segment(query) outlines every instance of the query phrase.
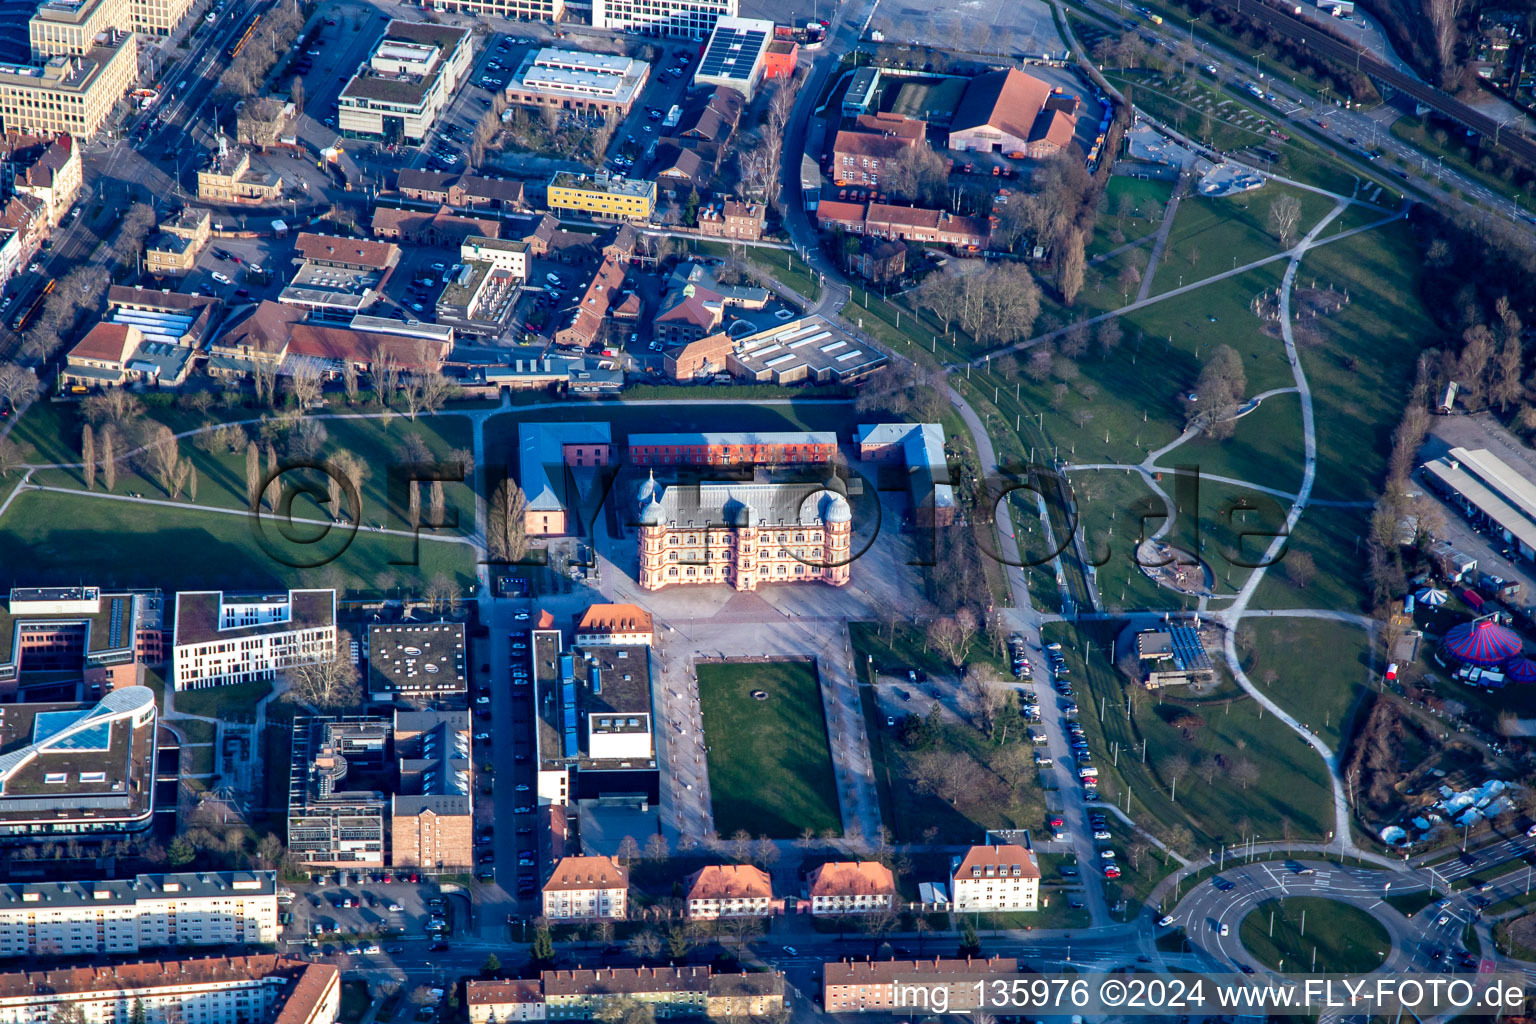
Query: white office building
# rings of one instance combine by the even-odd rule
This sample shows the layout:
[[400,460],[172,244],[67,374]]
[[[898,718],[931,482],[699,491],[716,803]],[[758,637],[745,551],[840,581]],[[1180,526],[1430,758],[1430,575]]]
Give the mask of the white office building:
[[592,19],[594,27],[669,37],[701,40],[710,35],[720,17],[736,17],[739,12],[739,0],[592,0]]
[[438,25],[391,20],[369,59],[348,82],[338,98],[338,131],[345,136],[417,144],[423,141],[439,115],[447,108],[472,63],[472,35],[469,30]]
[[173,683],[176,691],[272,679],[281,670],[322,661],[334,655],[337,637],[334,590],[294,590],[274,595],[227,595],[220,591],[181,592],[177,595],[173,645]]

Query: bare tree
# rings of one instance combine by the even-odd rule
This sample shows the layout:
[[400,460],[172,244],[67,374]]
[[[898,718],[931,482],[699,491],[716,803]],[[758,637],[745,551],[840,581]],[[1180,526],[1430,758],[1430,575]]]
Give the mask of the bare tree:
[[0,366],[0,399],[4,400],[12,410],[18,410],[35,399],[38,393],[38,383],[35,373],[29,368],[13,363]]
[[97,461],[95,437],[95,433],[91,425],[87,424],[82,427],[82,477],[88,491],[94,489]]
[[286,670],[285,677],[288,683],[286,698],[300,704],[326,710],[337,710],[351,708],[361,703],[362,697],[358,671],[350,656],[352,637],[346,630],[337,632],[336,645],[311,663],[298,665]]
[[502,562],[519,562],[526,554],[528,546],[525,525],[525,514],[526,498],[520,486],[510,478],[501,483],[494,494],[488,511],[487,538],[488,554],[492,560]]
[[26,446],[10,437],[0,437],[0,476],[8,476],[11,471],[27,460],[30,449]]
[[978,729],[991,735],[1004,702],[1004,693],[996,672],[990,665],[980,662],[968,665],[962,677],[961,701]]
[[343,361],[341,378],[345,399],[348,405],[355,405],[359,394],[359,384],[357,366],[351,359]]
[[1086,264],[1083,233],[1079,231],[1070,231],[1061,249],[1058,260],[1057,275],[1057,285],[1064,304],[1069,307],[1073,305],[1084,284]]
[[103,431],[101,437],[101,464],[104,487],[109,492],[115,489],[117,470],[116,439],[117,435],[115,430],[109,429]]
[[253,510],[257,508],[258,502],[262,489],[259,451],[255,440],[247,441],[246,450],[245,467],[248,503]]
[[303,359],[296,361],[287,379],[287,389],[295,400],[299,415],[303,415],[312,405],[320,400],[323,389],[321,368],[313,360]]
[[1294,236],[1301,216],[1301,205],[1298,199],[1291,195],[1282,195],[1271,202],[1269,206],[1269,224],[1276,234],[1282,247],[1289,247]]

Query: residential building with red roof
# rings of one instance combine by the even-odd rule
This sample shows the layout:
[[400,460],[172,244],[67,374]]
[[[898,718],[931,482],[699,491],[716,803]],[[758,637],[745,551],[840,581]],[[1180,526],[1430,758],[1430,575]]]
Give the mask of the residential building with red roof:
[[867,913],[891,907],[896,893],[896,885],[891,870],[876,861],[860,862],[829,862],[813,870],[808,877],[807,892],[813,915],[835,915]]
[[984,219],[951,214],[947,211],[878,203],[854,203],[838,201],[824,201],[817,206],[816,217],[821,228],[840,228],[852,234],[922,243],[949,245],[964,249],[977,249],[985,247],[990,236],[990,223]]
[[614,260],[605,258],[599,266],[581,297],[568,325],[554,332],[555,344],[585,348],[593,347],[598,341],[608,317],[610,305],[619,300],[625,276],[623,266]]
[[176,959],[45,970],[19,970],[0,974],[0,1019],[10,1024],[44,1024],[73,1017],[83,1024],[112,1024],[126,1018],[127,1008],[142,1005],[147,1020],[160,1021],[172,1016],[199,1024],[334,1024],[340,1012],[339,972],[336,967],[273,954],[199,959]]
[[1033,853],[1021,846],[1010,844],[985,846],[973,846],[961,857],[956,857],[952,865],[952,904],[955,912],[978,911],[1037,911],[1039,904],[1040,871]]
[[79,147],[69,134],[47,137],[7,132],[0,143],[3,153],[1,171],[15,192],[32,196],[44,203],[49,224],[57,226],[77,197],[83,182],[83,170]]
[[575,856],[558,859],[542,890],[542,915],[551,920],[624,920],[627,915],[628,871],[616,858],[599,856]]
[[651,613],[637,605],[629,603],[605,603],[591,605],[582,615],[576,625],[574,642],[577,646],[594,645],[653,645],[655,638],[655,628]]
[[[1018,973],[1019,965],[1015,958],[994,957],[989,959],[947,959],[826,962],[823,967],[823,1007],[829,1013],[892,1013],[928,1015],[929,1011],[943,1004],[950,1013],[984,1009],[983,996],[992,989],[983,985],[989,977],[1000,977]],[[914,999],[924,997],[927,1002],[915,1005]]]
[[774,912],[775,906],[770,878],[767,873],[752,865],[707,865],[687,878],[686,915],[690,920],[711,920],[736,917],[764,917]]

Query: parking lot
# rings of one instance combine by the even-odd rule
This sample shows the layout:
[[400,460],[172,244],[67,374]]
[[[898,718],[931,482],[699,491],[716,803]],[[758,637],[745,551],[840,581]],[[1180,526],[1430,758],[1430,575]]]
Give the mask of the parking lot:
[[384,955],[401,950],[400,943],[444,942],[456,935],[470,935],[472,923],[470,904],[465,894],[445,892],[421,876],[403,870],[315,874],[316,881],[289,886],[296,896],[283,910],[293,916],[284,929],[283,938],[290,943],[300,943],[323,955],[359,956]]

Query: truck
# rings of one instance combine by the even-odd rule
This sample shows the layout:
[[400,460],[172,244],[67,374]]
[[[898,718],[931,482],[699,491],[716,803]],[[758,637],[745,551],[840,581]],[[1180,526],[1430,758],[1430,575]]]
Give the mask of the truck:
[[672,128],[677,126],[680,121],[682,112],[680,105],[673,104],[663,121],[663,126],[667,128]]

